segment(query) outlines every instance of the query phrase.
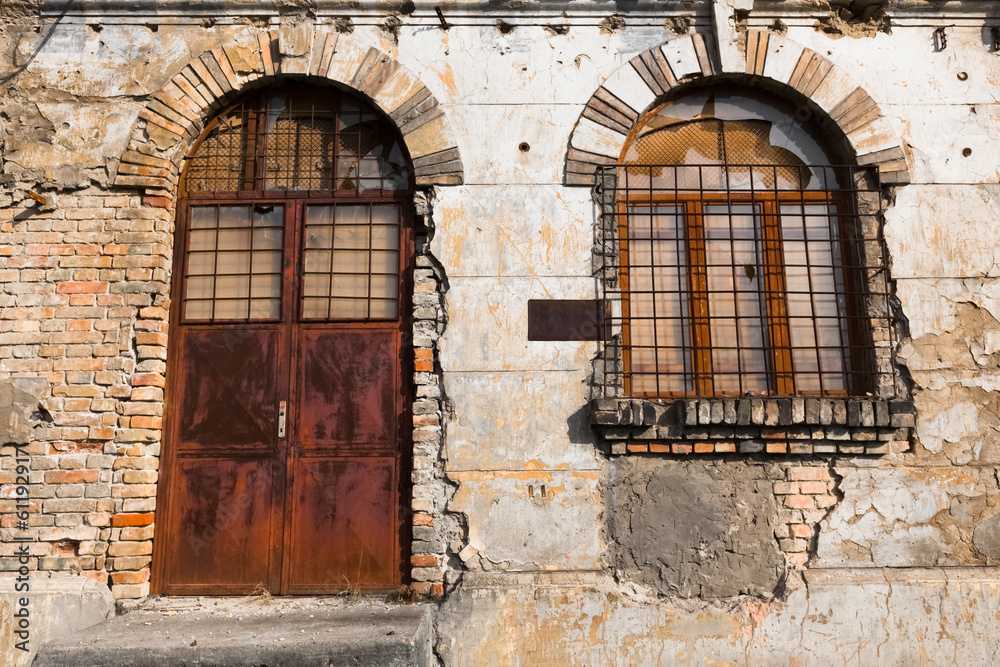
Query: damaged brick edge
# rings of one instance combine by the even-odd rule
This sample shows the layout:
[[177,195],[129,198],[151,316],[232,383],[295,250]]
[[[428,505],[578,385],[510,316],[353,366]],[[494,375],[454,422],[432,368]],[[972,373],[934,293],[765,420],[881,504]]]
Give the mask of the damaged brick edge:
[[432,187],[417,191],[414,196],[415,236],[412,331],[414,400],[413,405],[413,450],[411,476],[412,533],[410,563],[411,588],[417,595],[427,598],[442,598],[452,579],[450,575],[458,563],[457,553],[468,531],[463,517],[447,511],[447,506],[458,487],[448,480],[444,467],[445,424],[450,404],[444,391],[438,344],[448,323],[444,303],[449,283],[443,267],[431,253],[430,244],[434,231],[433,213],[434,193]]
[[851,398],[755,397],[663,400],[600,398],[591,400],[591,423],[613,455],[636,454],[715,454],[736,453],[799,454],[882,454],[909,450],[916,417],[913,401]]

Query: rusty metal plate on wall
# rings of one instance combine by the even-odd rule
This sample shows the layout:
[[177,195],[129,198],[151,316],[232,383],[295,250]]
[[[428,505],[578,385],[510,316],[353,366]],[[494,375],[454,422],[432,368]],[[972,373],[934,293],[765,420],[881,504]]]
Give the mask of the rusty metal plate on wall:
[[606,340],[609,336],[606,323],[610,320],[608,309],[609,303],[603,300],[528,300],[528,339],[535,341],[591,341]]

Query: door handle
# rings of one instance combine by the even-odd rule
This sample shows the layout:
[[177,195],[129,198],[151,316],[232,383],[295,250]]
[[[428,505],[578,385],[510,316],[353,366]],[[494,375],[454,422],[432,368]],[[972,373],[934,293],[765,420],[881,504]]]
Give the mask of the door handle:
[[278,418],[278,438],[285,438],[286,423],[287,401],[279,401]]

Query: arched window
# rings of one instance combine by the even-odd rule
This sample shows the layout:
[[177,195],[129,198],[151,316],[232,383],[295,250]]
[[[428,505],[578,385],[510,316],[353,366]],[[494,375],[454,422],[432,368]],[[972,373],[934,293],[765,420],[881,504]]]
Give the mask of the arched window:
[[855,175],[850,168],[835,166],[816,129],[796,120],[796,110],[762,93],[737,88],[697,90],[645,114],[633,130],[621,165],[615,168],[614,231],[619,259],[625,394],[639,397],[744,396],[862,396],[875,390],[872,326],[865,308],[872,291],[870,276],[881,266],[857,216]]
[[[411,178],[400,142],[379,114],[361,101],[325,88],[295,86],[254,94],[213,121],[188,164],[184,185],[188,229],[183,297],[185,321],[279,319],[282,294],[298,293],[298,317],[304,320],[358,318],[393,318],[397,317],[400,201],[406,200]],[[282,287],[281,271],[285,229],[303,228],[301,279],[298,285]],[[306,206],[286,205],[279,200],[330,202]]]

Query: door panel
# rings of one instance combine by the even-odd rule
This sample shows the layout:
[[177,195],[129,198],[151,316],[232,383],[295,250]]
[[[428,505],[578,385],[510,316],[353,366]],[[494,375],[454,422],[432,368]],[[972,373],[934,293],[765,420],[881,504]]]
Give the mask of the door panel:
[[397,412],[400,407],[398,398],[398,332],[384,329],[307,329],[301,331],[301,384],[297,401],[300,411],[298,440],[303,448],[339,446],[362,451],[376,449],[395,450]]
[[246,325],[238,328],[200,328],[183,331],[181,337],[182,375],[179,379],[183,386],[178,418],[178,444],[181,450],[212,448],[221,448],[226,451],[242,447],[273,447],[276,435],[278,332],[276,327]]
[[290,556],[286,568],[286,590],[291,593],[308,593],[347,588],[386,589],[398,585],[399,563],[397,528],[398,465],[395,457],[359,457],[355,458],[299,458],[294,465],[295,488],[293,495],[289,539]]
[[268,585],[272,503],[273,457],[223,460],[198,457],[181,457],[174,470],[177,479],[172,496],[172,524],[169,528],[172,544],[166,573],[168,594],[244,594],[260,584]]

